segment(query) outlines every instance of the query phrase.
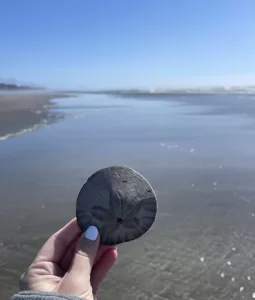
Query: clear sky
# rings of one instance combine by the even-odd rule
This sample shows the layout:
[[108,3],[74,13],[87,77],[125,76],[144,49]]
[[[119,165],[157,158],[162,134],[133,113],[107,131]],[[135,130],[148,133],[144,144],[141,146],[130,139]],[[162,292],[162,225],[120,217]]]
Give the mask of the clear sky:
[[196,86],[218,84],[255,84],[255,0],[249,0],[58,0],[0,0],[0,78],[16,78],[16,79],[45,85],[55,88],[77,88],[150,87]]

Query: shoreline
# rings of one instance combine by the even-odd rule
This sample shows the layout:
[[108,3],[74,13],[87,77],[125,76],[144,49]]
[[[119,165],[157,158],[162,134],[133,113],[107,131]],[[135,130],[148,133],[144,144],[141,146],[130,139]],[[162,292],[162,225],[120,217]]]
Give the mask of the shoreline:
[[65,115],[49,112],[49,108],[54,107],[52,100],[60,98],[66,98],[74,96],[67,93],[62,93],[47,91],[0,91],[0,141],[6,140],[9,138],[23,134],[27,132],[33,131],[41,127],[54,122],[63,117]]

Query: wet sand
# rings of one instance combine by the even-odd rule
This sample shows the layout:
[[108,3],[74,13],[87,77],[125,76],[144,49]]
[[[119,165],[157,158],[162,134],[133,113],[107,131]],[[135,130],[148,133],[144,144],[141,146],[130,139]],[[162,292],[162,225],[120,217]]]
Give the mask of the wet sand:
[[[114,164],[126,164],[134,168],[148,178],[156,192],[159,202],[159,211],[155,223],[150,231],[139,240],[121,245],[119,249],[120,254],[118,262],[103,285],[100,296],[101,299],[187,299],[191,300],[218,299],[253,299],[255,274],[255,190],[254,186],[255,170],[255,132],[252,128],[253,119],[246,116],[233,114],[203,114],[209,111],[207,105],[178,104],[176,97],[161,104],[159,100],[140,101],[118,100],[115,107],[116,99],[92,97],[87,96],[70,106],[67,99],[60,102],[62,112],[70,111],[87,115],[85,119],[67,119],[49,128],[8,140],[1,144],[0,153],[0,188],[1,192],[0,229],[0,275],[1,281],[0,294],[5,300],[18,289],[17,283],[20,275],[32,260],[35,254],[47,237],[75,215],[75,203],[79,190],[90,174],[102,167]],[[216,103],[210,107],[211,111],[220,106]]]
[[37,126],[49,123],[54,122],[59,116],[53,114],[49,114],[47,108],[53,105],[51,101],[52,99],[69,97],[69,94],[64,94],[51,92],[39,91],[11,91],[7,92],[3,91],[0,91],[0,140],[16,134],[23,131],[33,129]]

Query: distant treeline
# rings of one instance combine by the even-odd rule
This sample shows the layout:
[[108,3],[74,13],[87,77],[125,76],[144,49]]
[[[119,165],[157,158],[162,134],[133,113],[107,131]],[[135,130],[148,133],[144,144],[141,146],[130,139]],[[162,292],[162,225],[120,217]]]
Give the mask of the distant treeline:
[[29,86],[16,84],[6,83],[1,83],[0,81],[0,90],[33,90],[38,89],[37,87],[33,87]]

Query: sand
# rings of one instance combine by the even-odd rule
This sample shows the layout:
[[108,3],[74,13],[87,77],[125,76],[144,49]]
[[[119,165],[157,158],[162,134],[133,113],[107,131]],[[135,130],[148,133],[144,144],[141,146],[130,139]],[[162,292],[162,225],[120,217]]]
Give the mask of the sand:
[[[255,169],[255,139],[254,120],[252,113],[253,98],[231,98],[225,99],[187,98],[185,105],[175,98],[170,101],[155,101],[101,98],[87,96],[82,99],[72,99],[69,111],[79,114],[85,114],[86,118],[64,120],[58,124],[23,137],[7,140],[0,144],[0,297],[7,300],[18,288],[18,280],[46,239],[74,216],[77,196],[86,179],[99,168],[115,164],[127,165],[135,169],[146,177],[156,192],[159,208],[155,222],[147,234],[136,240],[119,246],[119,259],[101,288],[99,299],[131,299],[148,300],[184,299],[202,300],[206,299],[229,300],[253,299],[255,271],[255,230],[255,191],[254,187]],[[252,112],[247,116],[243,116],[240,107],[238,115],[233,112],[238,103],[243,103],[243,110]],[[203,106],[197,110],[198,101]],[[115,107],[115,102],[123,108]],[[132,107],[127,106],[132,100]]]
[[48,108],[54,104],[51,101],[52,99],[69,97],[69,94],[50,92],[26,91],[22,92],[18,91],[12,92],[6,92],[0,91],[0,140],[3,140],[11,136],[17,135],[20,133],[34,129],[35,129],[40,125],[46,124],[54,121],[62,115],[52,114],[54,113],[49,113]]

